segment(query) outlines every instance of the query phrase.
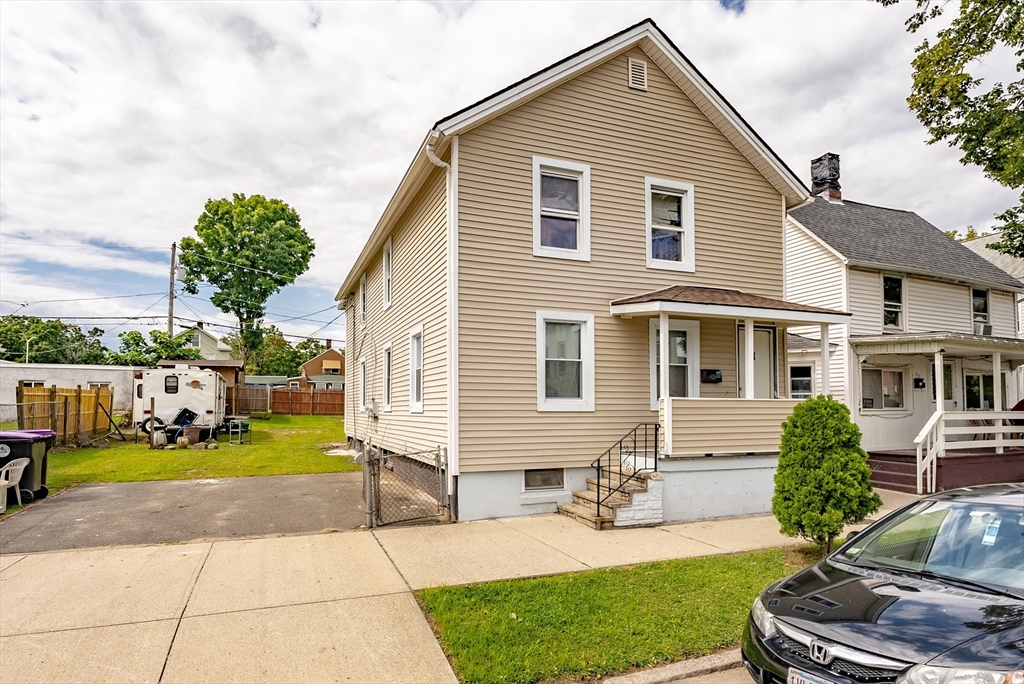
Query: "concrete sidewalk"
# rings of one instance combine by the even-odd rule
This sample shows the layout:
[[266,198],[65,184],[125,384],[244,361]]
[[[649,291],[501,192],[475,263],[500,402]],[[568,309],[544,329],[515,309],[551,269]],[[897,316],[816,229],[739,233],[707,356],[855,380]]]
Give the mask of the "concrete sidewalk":
[[[422,587],[548,574],[656,560],[759,549],[800,543],[779,535],[772,516],[706,521],[644,529],[595,531],[559,515],[541,516],[450,525],[190,544],[91,549],[20,555],[0,555],[0,648],[5,666],[0,669],[0,682],[95,681],[156,682],[457,682],[411,591]],[[887,511],[913,498],[883,491]]]

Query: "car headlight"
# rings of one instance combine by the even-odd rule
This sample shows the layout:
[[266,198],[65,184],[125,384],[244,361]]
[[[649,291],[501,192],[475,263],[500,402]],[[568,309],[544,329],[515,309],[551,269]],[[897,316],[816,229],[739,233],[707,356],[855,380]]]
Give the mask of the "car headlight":
[[897,684],[1024,684],[1024,670],[1010,671],[997,671],[966,668],[950,668],[925,665],[918,665],[911,668],[897,680]]
[[755,599],[751,612],[752,619],[759,630],[766,638],[774,635],[776,630],[772,614],[767,611],[760,596]]

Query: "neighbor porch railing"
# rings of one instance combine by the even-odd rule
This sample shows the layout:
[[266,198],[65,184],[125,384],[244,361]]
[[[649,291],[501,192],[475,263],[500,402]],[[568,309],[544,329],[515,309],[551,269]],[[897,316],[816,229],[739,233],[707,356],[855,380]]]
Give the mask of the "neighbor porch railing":
[[597,493],[596,500],[597,516],[601,516],[603,504],[607,509],[607,501],[624,488],[629,482],[640,479],[642,472],[657,472],[660,449],[660,423],[640,423],[590,465],[597,471]]
[[998,454],[1006,447],[1024,447],[1024,439],[1012,437],[1016,433],[1024,433],[1024,412],[983,410],[958,412],[939,409],[932,414],[915,439],[917,469],[916,486],[918,494],[935,492],[938,461],[949,450],[963,450],[992,448]]

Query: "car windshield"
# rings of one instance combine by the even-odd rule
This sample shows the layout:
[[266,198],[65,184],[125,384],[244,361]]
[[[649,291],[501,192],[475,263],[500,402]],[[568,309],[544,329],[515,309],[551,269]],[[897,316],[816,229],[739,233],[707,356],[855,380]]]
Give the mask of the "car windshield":
[[882,525],[854,538],[837,552],[836,559],[864,565],[875,565],[926,575],[937,575],[983,585],[1020,596],[1024,590],[1024,507],[967,500],[925,500]]

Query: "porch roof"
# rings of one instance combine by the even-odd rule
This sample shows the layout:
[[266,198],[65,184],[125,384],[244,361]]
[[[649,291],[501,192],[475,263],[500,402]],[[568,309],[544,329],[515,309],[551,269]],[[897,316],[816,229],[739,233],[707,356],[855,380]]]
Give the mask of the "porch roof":
[[938,351],[951,355],[990,355],[999,351],[1005,359],[1024,359],[1024,340],[1013,338],[997,337],[951,332],[931,332],[925,333],[892,334],[873,336],[851,336],[849,341],[854,350],[860,355],[877,354],[933,354]]
[[749,318],[793,324],[847,324],[851,315],[843,312],[784,301],[746,293],[739,290],[711,287],[677,285],[650,292],[615,300],[610,303],[611,314],[623,316],[640,315],[654,315],[662,312],[695,316],[740,319]]

